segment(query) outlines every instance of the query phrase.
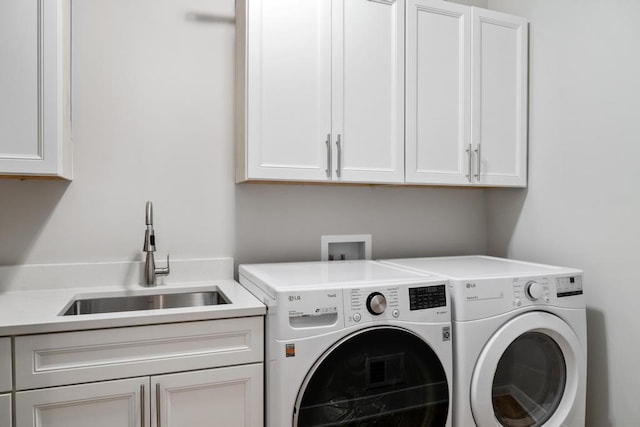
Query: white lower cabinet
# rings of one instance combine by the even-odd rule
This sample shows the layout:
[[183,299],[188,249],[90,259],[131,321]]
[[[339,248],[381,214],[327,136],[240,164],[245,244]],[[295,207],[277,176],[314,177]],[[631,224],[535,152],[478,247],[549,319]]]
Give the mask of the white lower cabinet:
[[12,399],[11,395],[12,385],[12,365],[11,342],[11,338],[5,337],[0,339],[0,426],[11,426],[12,412]]
[[157,376],[151,378],[152,393],[151,398],[152,408],[151,427],[208,427],[215,426],[226,427],[237,426],[258,427],[263,425],[263,364],[252,364],[248,365]]
[[144,390],[149,388],[149,377],[138,378],[59,387],[20,392],[16,393],[16,427],[141,427],[148,426],[149,402]]
[[[212,426],[229,427],[235,426],[258,427],[263,425],[263,405],[262,401],[263,379],[263,366],[259,363],[254,364],[172,374],[41,389],[16,393],[16,427],[177,427],[181,426],[198,427]],[[8,417],[10,421],[10,398]]]
[[[263,317],[249,317],[169,324],[20,336],[15,337],[15,427],[263,427],[263,353],[264,340]],[[10,419],[11,400],[7,405],[0,394],[0,427],[9,426],[1,417]],[[10,409],[5,417],[5,407]]]
[[12,412],[12,407],[11,394],[0,394],[0,426],[11,426]]

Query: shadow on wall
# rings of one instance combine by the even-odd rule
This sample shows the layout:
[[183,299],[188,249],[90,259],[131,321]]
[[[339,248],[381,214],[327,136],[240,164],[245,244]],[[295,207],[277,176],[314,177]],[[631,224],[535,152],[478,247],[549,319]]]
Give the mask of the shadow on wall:
[[604,313],[598,310],[587,307],[587,330],[588,336],[587,340],[588,354],[587,394],[586,415],[586,426],[591,427],[609,427],[614,426],[608,416],[610,412],[609,403],[609,359],[607,351],[606,327]]
[[70,181],[46,180],[0,180],[0,196],[2,200],[0,212],[0,266],[23,264],[40,234],[47,224],[48,220],[70,185]]
[[528,189],[491,189],[486,191],[487,221],[488,227],[487,246],[488,254],[493,256],[504,257],[508,257],[510,243],[525,203],[528,193]]

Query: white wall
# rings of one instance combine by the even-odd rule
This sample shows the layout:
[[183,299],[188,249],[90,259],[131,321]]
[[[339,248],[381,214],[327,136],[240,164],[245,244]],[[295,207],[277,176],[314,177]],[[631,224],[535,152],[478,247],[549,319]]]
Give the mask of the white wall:
[[640,285],[636,268],[640,259],[640,194],[639,190],[640,128],[640,2],[633,0],[585,0],[578,2],[567,0],[489,0],[489,7],[526,17],[530,20],[530,119],[529,124],[530,178],[528,191],[487,191],[489,251],[493,254],[583,268],[585,272],[585,290],[588,307],[588,368],[587,419],[591,427],[640,425],[640,406],[638,402],[640,340],[639,315]]
[[43,181],[0,181],[0,265],[140,260],[144,233],[144,208],[146,200],[154,201],[158,256],[161,260],[167,251],[177,258],[234,256],[238,262],[320,259],[320,234],[372,233],[374,255],[384,257],[444,253],[483,253],[486,249],[484,191],[413,188],[235,185],[233,172],[234,40],[233,12],[234,0],[181,0],[159,2],[152,0],[73,0],[72,51],[72,88],[75,179],[70,183]]
[[320,236],[328,234],[372,234],[372,258],[382,258],[482,253],[486,252],[486,220],[484,212],[484,192],[476,190],[460,190],[424,188],[314,186],[249,184],[238,186],[236,190],[237,258],[240,262],[261,262],[320,259]]

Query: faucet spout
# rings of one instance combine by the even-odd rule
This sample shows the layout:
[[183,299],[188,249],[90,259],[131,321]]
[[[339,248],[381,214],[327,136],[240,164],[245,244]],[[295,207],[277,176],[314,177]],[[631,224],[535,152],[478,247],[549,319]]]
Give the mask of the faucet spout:
[[152,202],[148,201],[146,204],[146,225],[145,238],[143,248],[143,252],[146,252],[144,271],[144,281],[146,286],[152,287],[157,285],[157,276],[162,275],[168,275],[170,272],[169,259],[169,255],[167,255],[167,266],[164,268],[156,268],[154,256],[155,249],[155,233],[153,227],[153,211]]
[[153,226],[153,208],[152,203],[151,201],[147,201],[146,206],[146,221],[145,221],[147,226]]

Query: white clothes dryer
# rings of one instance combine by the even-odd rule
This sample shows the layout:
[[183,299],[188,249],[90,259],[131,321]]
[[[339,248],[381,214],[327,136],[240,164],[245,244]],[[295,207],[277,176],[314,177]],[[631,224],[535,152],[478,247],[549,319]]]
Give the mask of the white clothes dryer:
[[442,275],[449,278],[453,309],[452,314],[454,357],[454,372],[453,425],[461,427],[479,426],[529,427],[533,426],[556,427],[561,426],[584,427],[586,399],[586,314],[582,275],[580,270],[481,256],[401,259],[385,261],[390,265],[402,266],[411,270]]
[[434,426],[451,426],[450,409],[452,357],[448,284],[444,278],[385,265],[374,261],[333,261],[239,265],[240,283],[267,305],[266,330],[266,418],[268,427],[355,426],[421,427]]

